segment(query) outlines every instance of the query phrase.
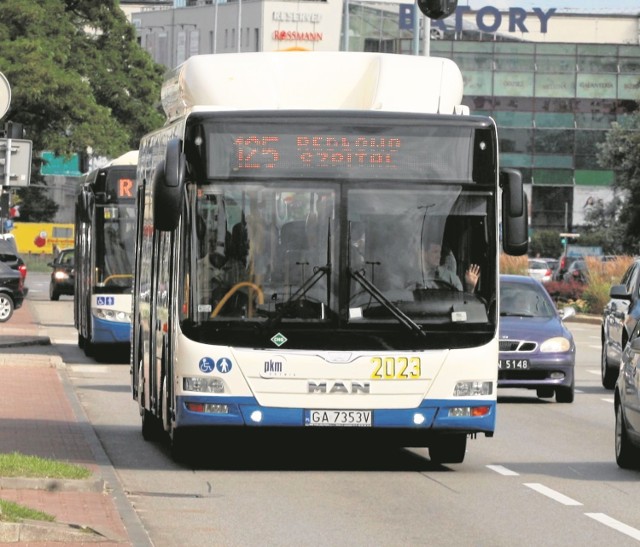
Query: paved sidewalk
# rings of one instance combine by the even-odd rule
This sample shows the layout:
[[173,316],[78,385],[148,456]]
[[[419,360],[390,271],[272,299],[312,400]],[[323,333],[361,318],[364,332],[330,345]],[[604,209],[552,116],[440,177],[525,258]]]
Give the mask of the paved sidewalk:
[[90,480],[53,480],[0,478],[0,499],[12,501],[53,515],[57,520],[53,525],[32,521],[19,524],[0,523],[0,543],[32,546],[71,545],[111,546],[116,545],[152,545],[122,489],[116,475],[83,410],[68,379],[65,366],[49,339],[33,321],[28,299],[7,323],[0,323],[0,453],[15,452],[60,460],[85,466],[94,473]]

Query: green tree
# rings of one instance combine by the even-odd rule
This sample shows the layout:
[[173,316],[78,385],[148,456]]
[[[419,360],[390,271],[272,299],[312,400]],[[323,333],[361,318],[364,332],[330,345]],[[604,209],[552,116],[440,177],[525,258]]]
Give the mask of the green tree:
[[[164,118],[159,108],[160,90],[164,70],[138,44],[134,27],[129,23],[116,0],[20,0],[0,0],[0,71],[8,78],[12,93],[10,109],[4,119],[23,124],[27,131],[26,138],[33,141],[32,185],[39,186],[45,184],[39,173],[37,157],[41,151],[51,151],[64,157],[83,152],[90,147],[95,155],[113,158],[138,147],[140,136],[162,125]],[[25,207],[32,197],[25,188],[18,191],[22,209],[28,211],[21,220],[51,220],[42,216],[54,212],[44,192],[37,192],[40,209]]]
[[33,151],[50,150],[60,155],[69,155],[91,147],[96,155],[116,157],[130,149],[137,148],[140,137],[145,133],[160,126],[164,119],[158,108],[163,70],[137,43],[134,27],[129,23],[115,0],[96,2],[92,0],[0,0],[0,69],[12,85],[12,103],[6,118],[28,127],[28,138],[34,142]]
[[529,255],[554,258],[560,256],[563,249],[558,232],[554,230],[534,230],[531,236],[529,247]]
[[607,134],[605,142],[598,145],[597,159],[602,167],[615,169],[616,175],[613,187],[626,197],[619,206],[619,216],[615,217],[617,204],[613,204],[614,224],[618,224],[616,231],[611,237],[618,237],[619,252],[634,254],[640,254],[640,241],[637,236],[640,231],[640,178],[640,114],[635,113],[624,118],[619,122],[614,122],[610,130]]

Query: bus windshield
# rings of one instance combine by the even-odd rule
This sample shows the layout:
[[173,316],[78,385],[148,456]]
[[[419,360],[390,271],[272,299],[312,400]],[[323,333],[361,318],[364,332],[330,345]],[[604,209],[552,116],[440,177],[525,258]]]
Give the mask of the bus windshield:
[[[493,200],[491,192],[467,185],[366,184],[349,187],[332,182],[283,185],[251,182],[190,187],[195,255],[191,263],[191,293],[188,320],[198,325],[224,322],[227,337],[235,327],[252,322],[274,329],[281,324],[311,329],[321,326],[337,330],[364,330],[388,338],[394,332],[419,338],[430,328],[479,329],[494,321],[486,304],[496,290],[489,273],[480,287],[465,287],[465,270],[469,265],[472,242],[485,249],[496,245],[487,235]],[[429,267],[422,249],[437,243],[440,253],[435,282],[429,280]],[[483,257],[492,256],[494,250],[474,258],[482,271],[492,272],[493,264]],[[346,210],[346,217],[341,219],[338,210]]]
[[130,290],[132,285],[132,279],[135,238],[135,203],[131,200],[118,203],[96,206],[96,216],[95,220],[96,228],[96,276],[95,281],[97,287],[104,287],[113,290]]

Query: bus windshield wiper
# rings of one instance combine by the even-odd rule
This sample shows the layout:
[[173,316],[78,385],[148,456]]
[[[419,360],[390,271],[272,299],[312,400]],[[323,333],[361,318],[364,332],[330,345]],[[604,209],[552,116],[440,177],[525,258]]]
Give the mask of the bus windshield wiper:
[[280,306],[275,313],[265,324],[266,329],[272,328],[280,322],[288,311],[292,310],[297,302],[301,301],[310,289],[316,285],[324,276],[330,273],[332,264],[328,263],[324,266],[316,266],[312,275],[304,281],[300,287],[284,302]]
[[416,334],[422,336],[426,336],[426,334],[419,325],[408,316],[397,306],[387,299],[384,295],[374,284],[369,281],[361,271],[349,268],[349,273],[360,285],[360,286],[372,296],[394,316],[400,323]]

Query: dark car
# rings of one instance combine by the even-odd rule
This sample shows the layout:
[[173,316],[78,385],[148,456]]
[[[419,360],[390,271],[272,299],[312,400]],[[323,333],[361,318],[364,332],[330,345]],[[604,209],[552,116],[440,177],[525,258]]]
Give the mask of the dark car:
[[24,280],[20,272],[11,268],[4,262],[0,261],[0,322],[5,322],[10,319],[15,309],[20,308],[28,291],[24,286]]
[[615,455],[617,464],[622,468],[633,469],[640,469],[640,384],[637,380],[640,376],[640,324],[637,324],[631,334],[630,340],[624,349],[621,360],[622,362],[614,389],[615,435]]
[[587,262],[583,259],[576,259],[571,262],[563,276],[563,281],[567,283],[574,282],[584,284],[587,282]]
[[60,295],[74,295],[74,248],[65,248],[60,251],[56,259],[48,264],[52,269],[49,288],[49,294],[50,300],[54,301],[59,300]]
[[26,265],[18,253],[13,242],[2,238],[0,238],[0,262],[3,262],[21,274],[23,281],[26,279],[27,271]]
[[541,282],[528,276],[512,275],[500,275],[500,307],[498,388],[516,388],[535,389],[538,397],[547,398],[555,396],[558,403],[571,403],[574,399],[575,344],[571,333],[564,324],[563,320],[575,314],[575,310],[570,307],[564,308],[561,315]]
[[601,369],[602,385],[608,389],[613,389],[617,379],[624,349],[640,319],[640,259],[635,259],[623,275],[619,284],[612,285],[610,289],[610,299],[603,310],[601,334]]

